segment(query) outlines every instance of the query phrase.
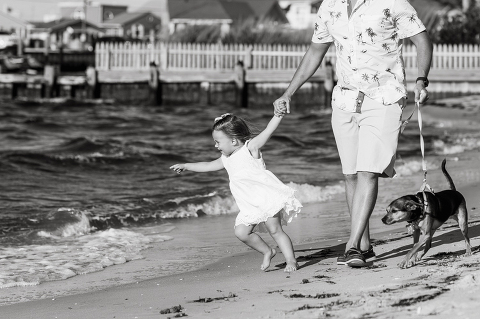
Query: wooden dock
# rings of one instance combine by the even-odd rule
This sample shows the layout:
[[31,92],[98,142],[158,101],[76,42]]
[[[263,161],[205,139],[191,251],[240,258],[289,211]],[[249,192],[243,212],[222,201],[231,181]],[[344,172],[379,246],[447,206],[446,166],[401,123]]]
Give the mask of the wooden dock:
[[[248,107],[248,88],[259,84],[264,87],[270,84],[288,84],[308,47],[304,45],[298,46],[272,45],[212,45],[168,43],[159,43],[155,45],[139,44],[134,45],[102,43],[95,51],[95,67],[88,67],[85,74],[79,73],[72,75],[59,74],[56,66],[48,65],[43,74],[36,75],[16,74],[0,74],[0,97],[5,99],[67,97],[77,99],[115,98],[121,101],[123,97],[130,98],[142,95],[148,96],[149,103],[157,105],[163,103],[162,96],[168,93],[168,88],[178,84],[198,85],[201,89],[200,95],[209,94],[210,84],[219,84],[231,88],[233,84],[238,106]],[[480,93],[480,46],[465,45],[451,46],[435,45],[431,72],[429,92],[443,92]],[[332,82],[333,74],[332,67],[327,66],[327,61],[334,64],[336,58],[333,45],[318,70],[308,81],[323,88],[325,81]],[[403,52],[409,91],[413,88],[413,83],[417,76],[416,63],[416,50],[414,46],[403,46]],[[331,85],[326,85],[325,89],[331,89]]]

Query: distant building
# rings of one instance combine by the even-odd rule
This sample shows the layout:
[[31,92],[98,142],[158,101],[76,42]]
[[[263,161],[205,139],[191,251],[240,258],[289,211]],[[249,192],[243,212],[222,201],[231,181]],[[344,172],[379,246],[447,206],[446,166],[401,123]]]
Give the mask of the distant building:
[[168,34],[168,28],[170,20],[170,16],[168,6],[168,0],[148,0],[147,2],[143,4],[139,9],[138,7],[138,11],[147,11],[153,13],[153,14],[161,19],[161,25],[162,23],[161,32],[162,33]]
[[23,39],[24,42],[30,31],[33,27],[33,24],[29,23],[11,15],[7,12],[0,12],[0,50],[18,43],[18,39]]
[[84,6],[84,2],[80,1],[75,2],[59,2],[60,14],[62,19],[72,19],[85,20],[90,22],[96,25],[99,25],[103,23],[113,19],[127,11],[128,6],[118,5],[114,5],[102,4],[95,2],[88,1],[86,6]]
[[30,32],[30,47],[42,47],[49,46],[49,49],[54,50],[61,48],[73,50],[92,50],[95,39],[103,35],[103,29],[100,27],[90,22],[76,19],[62,19],[57,21],[45,22],[39,22],[33,23],[34,27]]
[[172,33],[185,27],[191,25],[220,25],[223,33],[227,33],[232,24],[251,19],[258,21],[269,22],[280,24],[288,24],[288,20],[283,11],[276,0],[197,0],[193,1],[189,0],[169,0],[168,5],[170,20],[170,32]]
[[121,14],[110,20],[102,24],[102,26],[105,30],[105,36],[118,36],[132,39],[149,40],[147,39],[153,40],[161,30],[162,26],[162,22],[159,17],[149,12],[127,12]]

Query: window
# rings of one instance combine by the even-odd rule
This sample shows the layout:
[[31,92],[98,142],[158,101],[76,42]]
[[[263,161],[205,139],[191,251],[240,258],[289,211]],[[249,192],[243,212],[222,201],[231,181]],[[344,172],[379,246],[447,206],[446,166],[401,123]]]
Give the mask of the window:
[[78,8],[73,12],[73,19],[81,20],[85,19],[85,14],[83,10],[84,9]]
[[104,15],[104,19],[106,20],[110,20],[114,18],[114,16],[113,12],[109,11],[106,11]]

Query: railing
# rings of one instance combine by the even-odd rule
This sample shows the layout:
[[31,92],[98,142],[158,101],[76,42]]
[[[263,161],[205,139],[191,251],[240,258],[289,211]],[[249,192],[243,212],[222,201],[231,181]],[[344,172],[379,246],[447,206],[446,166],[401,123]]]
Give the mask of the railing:
[[[212,70],[223,71],[232,70],[238,61],[242,61],[247,68],[258,70],[289,70],[297,68],[307,49],[308,45],[276,45],[208,44],[158,43],[154,45],[150,44],[106,43],[100,43],[95,49],[96,63],[96,68],[100,70],[137,70],[148,69],[151,62],[155,62],[163,70]],[[432,69],[445,70],[480,69],[480,45],[435,45],[432,65]],[[403,56],[406,69],[416,69],[416,48],[412,45],[406,45],[403,49]],[[323,63],[328,60],[335,61],[335,53],[333,45],[327,53]]]

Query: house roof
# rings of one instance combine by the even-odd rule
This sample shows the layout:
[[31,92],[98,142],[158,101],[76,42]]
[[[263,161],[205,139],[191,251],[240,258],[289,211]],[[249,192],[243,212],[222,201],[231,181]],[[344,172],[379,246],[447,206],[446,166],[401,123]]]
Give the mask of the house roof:
[[[32,23],[36,29],[49,29],[50,32],[54,32],[60,30],[65,29],[68,27],[73,27],[77,25],[81,25],[83,22],[82,20],[74,19],[59,19],[61,20],[57,20],[48,22],[32,22]],[[91,29],[97,30],[98,31],[102,31],[102,29],[98,26],[88,21],[85,21],[85,26]]]
[[233,20],[238,20],[247,19],[247,18],[256,16],[256,15],[255,11],[251,8],[249,4],[244,2],[238,1],[230,1],[228,2],[222,1],[220,2],[224,10],[229,17]]
[[0,10],[0,30],[2,29],[7,30],[21,28],[26,28],[32,24],[30,23],[15,17],[7,13],[1,12]]
[[[255,14],[256,17],[261,19],[266,17],[272,8],[279,3],[275,0],[234,0],[236,1],[245,3],[249,5],[254,10]],[[220,0],[225,3],[232,2],[234,1],[226,0]]]
[[[168,4],[170,16],[171,19],[193,19],[197,20],[216,19],[240,20],[251,17],[262,19],[267,17],[278,5],[277,0],[169,0]],[[280,8],[278,13],[283,14]],[[284,22],[289,21],[284,17]]]
[[221,6],[218,0],[169,0],[168,5],[171,19],[193,19],[198,20],[215,19],[231,19],[225,10],[223,6]]
[[160,18],[150,12],[125,12],[104,23],[104,25],[116,24],[121,25],[137,20],[145,16],[146,15],[151,15],[160,20]]

